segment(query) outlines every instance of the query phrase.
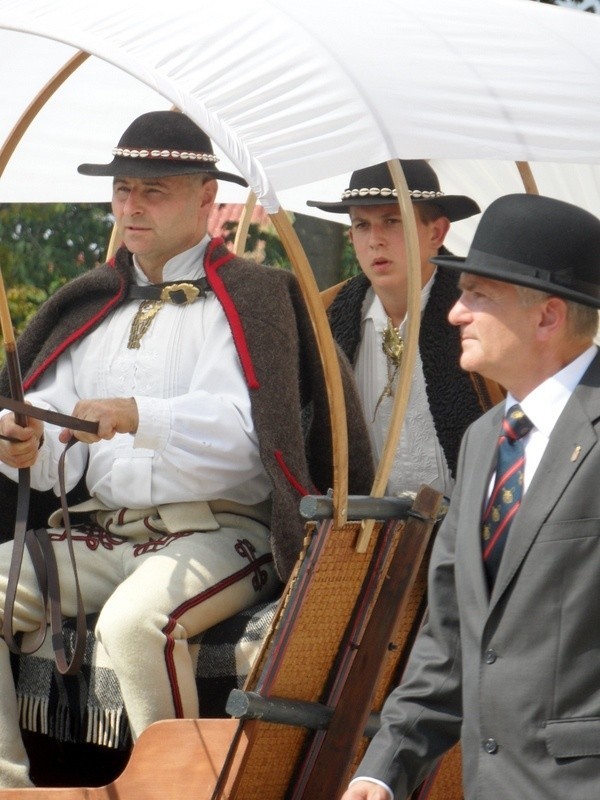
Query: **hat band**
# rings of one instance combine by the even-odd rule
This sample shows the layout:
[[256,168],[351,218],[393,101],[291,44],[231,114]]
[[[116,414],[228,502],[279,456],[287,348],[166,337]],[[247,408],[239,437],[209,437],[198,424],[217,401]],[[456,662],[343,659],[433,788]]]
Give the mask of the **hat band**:
[[[376,187],[370,188],[364,188],[346,189],[342,195],[342,200],[358,197],[392,197],[397,198],[397,190],[394,188],[380,188]],[[429,200],[439,198],[444,196],[444,192],[428,190],[409,190],[409,197],[414,200],[419,199]]]
[[554,290],[562,289],[586,293],[595,298],[600,298],[600,286],[578,277],[574,277],[569,268],[550,270],[541,268],[472,248],[463,264],[466,271],[471,267],[476,267],[481,270],[481,274],[485,273],[486,267],[490,270],[496,272],[500,270],[504,272],[503,280],[510,282],[510,277],[514,277],[514,282],[518,283],[525,278],[539,283],[541,290],[552,294]]
[[215,163],[219,160],[217,156],[207,153],[173,150],[161,149],[140,149],[116,147],[112,151],[112,155],[125,158],[159,160],[192,161],[197,161]]

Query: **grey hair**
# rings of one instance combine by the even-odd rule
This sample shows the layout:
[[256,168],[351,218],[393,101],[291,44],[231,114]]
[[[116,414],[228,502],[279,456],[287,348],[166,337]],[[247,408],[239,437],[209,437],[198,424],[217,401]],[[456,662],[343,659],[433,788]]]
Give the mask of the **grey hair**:
[[[597,335],[599,324],[599,317],[598,310],[589,306],[584,305],[575,301],[563,299],[567,307],[567,323],[569,331],[573,336],[592,339]],[[550,293],[528,287],[520,286],[516,286],[522,305],[527,306],[542,302],[547,298],[555,296]]]

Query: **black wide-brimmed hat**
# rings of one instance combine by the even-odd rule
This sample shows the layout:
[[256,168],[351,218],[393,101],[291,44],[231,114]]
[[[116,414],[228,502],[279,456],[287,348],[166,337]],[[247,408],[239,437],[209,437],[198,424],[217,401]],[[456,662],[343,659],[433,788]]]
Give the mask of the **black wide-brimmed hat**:
[[512,194],[498,198],[487,208],[478,224],[467,256],[435,256],[430,261],[441,266],[535,289],[588,306],[600,308],[600,219],[575,205],[544,196],[524,194]]
[[189,117],[180,112],[165,110],[145,113],[134,120],[122,135],[117,146],[112,150],[113,160],[107,164],[80,164],[77,171],[84,175],[141,178],[156,178],[197,173],[205,173],[215,178],[247,186],[247,182],[241,177],[231,173],[218,170],[216,166],[217,160],[210,139]]
[[[480,208],[474,200],[464,195],[446,195],[441,191],[438,176],[426,160],[399,160],[405,177],[412,203],[434,203],[441,208],[444,214],[451,222],[467,218],[480,212]],[[397,201],[397,193],[387,163],[384,162],[352,172],[350,186],[343,192],[341,200],[336,202],[307,201],[307,205],[316,207],[322,210],[334,213],[348,213],[350,207],[389,204]]]

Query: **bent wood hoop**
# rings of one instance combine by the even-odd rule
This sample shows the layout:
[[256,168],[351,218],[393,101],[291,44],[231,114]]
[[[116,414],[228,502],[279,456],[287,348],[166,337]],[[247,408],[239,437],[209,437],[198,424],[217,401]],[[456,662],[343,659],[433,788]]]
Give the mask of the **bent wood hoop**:
[[[404,539],[406,523],[397,521],[383,525],[374,521],[346,524],[347,484],[347,430],[339,370],[329,330],[308,263],[284,211],[271,216],[293,264],[309,306],[323,358],[334,433],[334,522],[308,528],[307,548],[281,605],[278,621],[249,685],[265,693],[306,691],[318,700],[324,697],[332,704],[345,695],[338,679],[341,671],[350,670],[356,655],[356,637],[364,634],[389,564]],[[41,797],[60,800],[149,800],[181,797],[182,785],[200,800],[215,798],[267,799],[266,789],[273,781],[272,769],[280,770],[279,759],[272,760],[275,746],[288,741],[281,726],[253,721],[242,723],[232,720],[180,720],[157,723],[143,733],[122,776],[109,786],[91,789],[0,790],[0,798]],[[420,282],[418,274],[418,248],[412,205],[396,161],[389,163],[408,233],[409,271],[409,332],[388,438],[372,493],[375,498],[384,494],[408,398],[407,392],[418,342]],[[431,528],[425,535],[413,563],[416,573],[401,602],[412,622],[405,631],[399,622],[392,641],[402,643],[385,662],[372,700],[375,708],[386,694],[390,682],[398,670],[422,609],[424,570]],[[63,67],[30,105],[0,151],[0,175],[33,116],[64,81],[89,55],[81,51]],[[328,751],[327,733],[316,743],[313,735],[293,728],[288,738],[301,750],[311,737],[312,764],[318,764],[319,755]],[[286,792],[296,773],[297,764],[286,765],[280,791]],[[311,655],[310,645],[315,645],[315,629],[322,635],[316,644],[325,646],[326,653]],[[335,636],[328,636],[323,620],[334,615]],[[328,593],[337,580],[343,578],[344,592]],[[312,658],[318,675],[310,676],[306,661]],[[151,767],[159,761],[161,765],[160,779]],[[527,191],[532,191],[530,177],[523,177]],[[344,770],[349,755],[344,753]],[[339,729],[339,716],[333,716]]]
[[[407,332],[404,351],[385,444],[370,494],[375,497],[383,497],[390,476],[410,393],[410,389],[418,345],[421,314],[420,304],[421,284],[420,253],[414,207],[412,203],[403,170],[397,160],[389,160],[387,164],[396,190],[405,232],[406,252],[408,270],[407,297]],[[374,526],[374,520],[368,520],[362,523],[360,536],[356,546],[359,551],[366,546]]]

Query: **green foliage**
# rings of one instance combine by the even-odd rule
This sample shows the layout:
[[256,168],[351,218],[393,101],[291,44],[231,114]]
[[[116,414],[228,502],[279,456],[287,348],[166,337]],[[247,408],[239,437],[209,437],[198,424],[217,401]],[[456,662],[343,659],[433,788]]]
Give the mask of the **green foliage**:
[[[19,334],[40,305],[55,291],[70,279],[103,262],[112,229],[112,219],[109,205],[75,204],[0,204],[0,266],[6,289],[10,313],[15,333]],[[4,350],[0,354],[0,365],[4,360]]]
[[347,234],[344,238],[344,245],[341,262],[340,280],[344,280],[360,273],[360,267],[356,258],[354,248]]
[[42,303],[48,298],[49,294],[46,290],[29,285],[18,285],[7,290],[7,296],[10,314],[14,329],[16,334],[19,334],[24,328],[29,320],[37,310]]
[[32,285],[52,293],[59,285],[103,261],[112,228],[112,219],[109,205],[76,204],[0,204],[0,263],[6,286]]

